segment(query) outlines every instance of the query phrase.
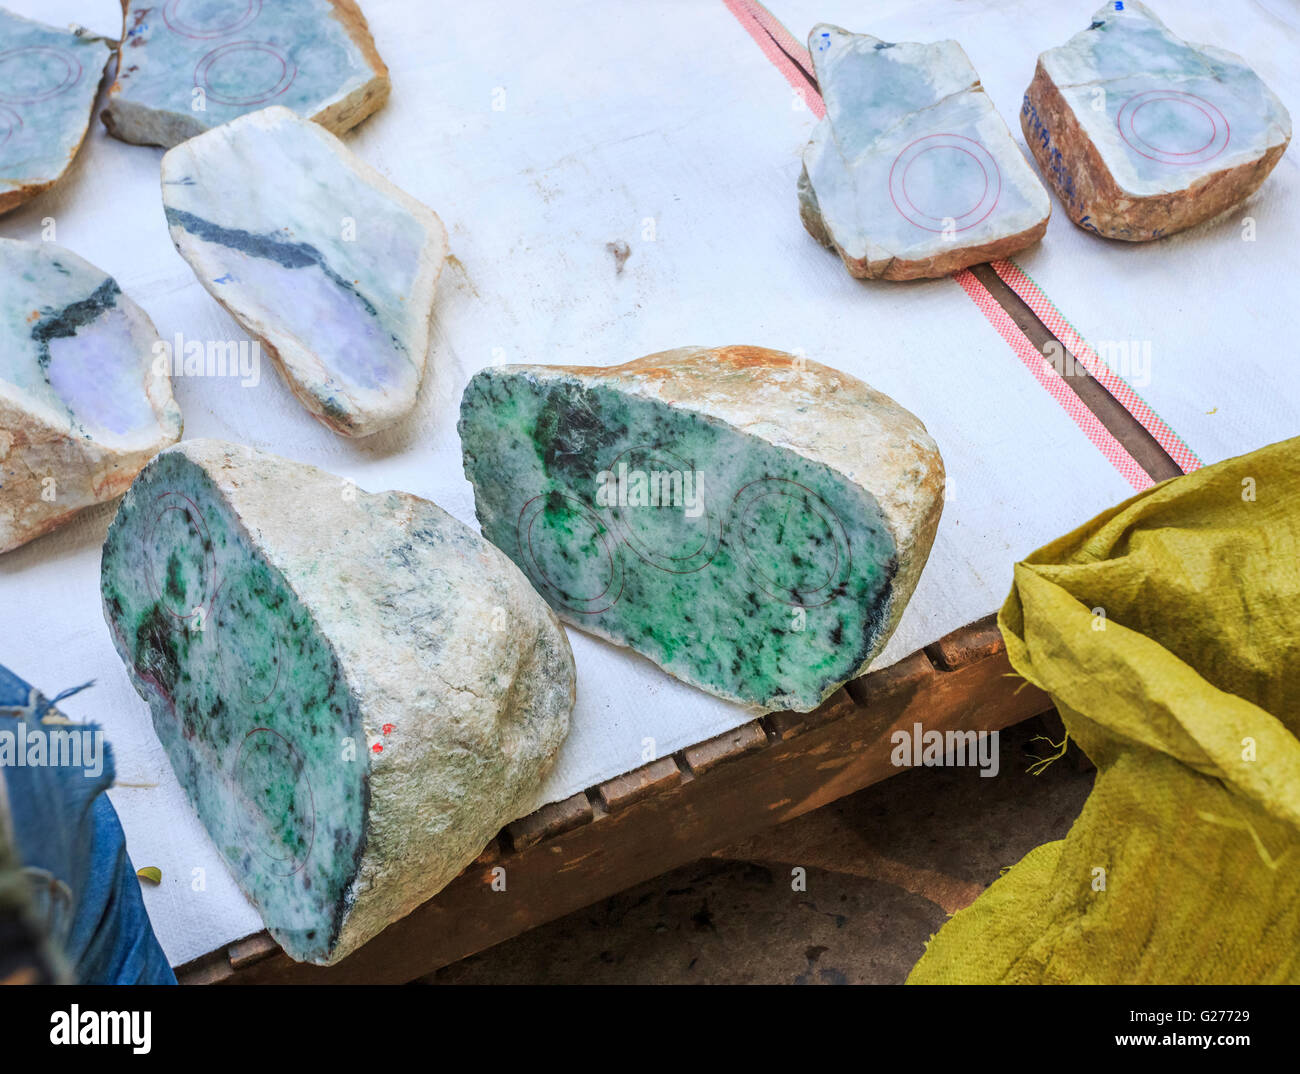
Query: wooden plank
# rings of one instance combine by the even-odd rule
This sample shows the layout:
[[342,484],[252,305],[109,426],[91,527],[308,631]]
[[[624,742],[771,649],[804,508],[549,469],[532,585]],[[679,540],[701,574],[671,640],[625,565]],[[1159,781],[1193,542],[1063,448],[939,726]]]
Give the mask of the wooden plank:
[[671,757],[656,760],[630,772],[616,777],[596,787],[597,798],[606,812],[613,812],[627,807],[649,796],[660,793],[680,783],[682,774],[675,760]]
[[935,673],[935,666],[924,652],[917,652],[876,673],[865,676],[848,684],[846,690],[858,705],[868,706],[879,703],[884,699],[899,693],[917,689]]
[[780,712],[768,714],[762,721],[775,740],[783,741],[812,728],[840,718],[854,711],[859,706],[845,688],[841,688],[816,709],[808,713]]
[[[202,985],[223,983],[233,979],[235,970],[231,965],[226,950],[201,957],[176,969],[177,983],[189,985]],[[279,958],[286,958],[281,951]]]
[[594,811],[588,795],[584,791],[558,803],[551,803],[508,825],[505,831],[511,846],[517,851],[521,851],[545,839],[561,834],[593,819]]
[[574,826],[545,836],[521,849],[505,836],[444,890],[332,968],[292,963],[281,951],[226,973],[224,983],[402,983],[707,854],[712,850],[829,803],[897,772],[890,759],[890,732],[921,723],[925,729],[996,730],[1051,709],[1047,696],[1012,676],[1003,650],[946,671],[919,654],[856,685],[812,720],[780,721],[786,736],[765,736],[766,742],[683,779],[680,767],[666,758],[603,785],[597,800],[616,806]]
[[227,956],[232,969],[237,970],[253,964],[258,961],[271,956],[280,950],[279,945],[264,931],[245,938],[230,945],[227,950]]
[[761,722],[757,720],[682,751],[684,759],[694,775],[698,776],[720,765],[767,746],[767,734]]
[[998,628],[995,614],[948,635],[927,647],[926,652],[940,669],[950,671],[1005,650],[1005,645]]

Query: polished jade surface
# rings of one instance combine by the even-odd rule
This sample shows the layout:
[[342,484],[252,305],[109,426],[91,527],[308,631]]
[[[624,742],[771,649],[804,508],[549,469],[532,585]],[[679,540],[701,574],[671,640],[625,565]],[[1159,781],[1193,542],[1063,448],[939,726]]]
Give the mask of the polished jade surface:
[[[265,559],[202,468],[177,451],[161,454],[133,485],[107,536],[102,558],[101,593],[114,643],[151,708],[154,726],[180,782],[239,883],[297,957],[324,957],[343,921],[344,895],[358,868],[369,792],[361,718],[332,648],[282,574]],[[353,763],[346,763],[347,742],[353,743]]]
[[25,187],[53,182],[67,170],[86,132],[92,108],[110,52],[105,40],[86,33],[74,33],[27,20],[0,9],[0,199]]
[[478,516],[485,536],[512,557],[559,615],[570,623],[641,652],[673,674],[722,696],[754,704],[814,707],[830,687],[852,675],[872,650],[881,629],[896,566],[894,542],[873,497],[827,467],[698,413],[597,385],[489,369],[474,376],[463,397],[460,425],[466,472],[475,487]]

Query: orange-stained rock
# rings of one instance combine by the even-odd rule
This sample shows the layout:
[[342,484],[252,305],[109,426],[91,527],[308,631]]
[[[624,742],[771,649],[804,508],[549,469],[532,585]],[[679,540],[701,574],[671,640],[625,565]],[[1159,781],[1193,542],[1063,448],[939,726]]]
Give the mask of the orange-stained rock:
[[1239,56],[1212,46],[1190,44],[1173,35],[1153,12],[1135,0],[1112,0],[1095,14],[1091,25],[1062,46],[1043,53],[1022,104],[1021,122],[1030,150],[1073,221],[1082,228],[1112,239],[1143,241],[1162,238],[1220,214],[1258,189],[1291,141],[1290,117],[1281,102]]

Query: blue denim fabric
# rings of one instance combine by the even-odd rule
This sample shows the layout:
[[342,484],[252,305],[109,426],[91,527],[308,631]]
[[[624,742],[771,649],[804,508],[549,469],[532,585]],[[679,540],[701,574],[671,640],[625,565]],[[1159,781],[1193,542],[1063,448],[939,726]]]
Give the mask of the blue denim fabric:
[[[126,852],[124,833],[105,791],[115,778],[111,752],[104,741],[102,770],[95,776],[87,766],[0,764],[0,778],[8,805],[10,833],[18,859],[31,883],[36,916],[65,956],[78,982],[88,984],[175,983],[174,975],[154,935],[144,907],[135,871]],[[7,669],[0,665],[0,730],[50,742],[51,731],[98,731],[94,725],[69,724],[53,705],[72,690],[51,701]]]

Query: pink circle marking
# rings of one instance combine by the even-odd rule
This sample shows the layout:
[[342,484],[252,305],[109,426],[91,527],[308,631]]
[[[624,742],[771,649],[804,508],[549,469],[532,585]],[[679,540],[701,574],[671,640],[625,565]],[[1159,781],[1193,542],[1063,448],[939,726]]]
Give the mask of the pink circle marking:
[[[705,508],[706,531],[699,545],[692,551],[677,555],[671,555],[653,550],[629,526],[618,506],[609,510],[622,539],[643,562],[665,573],[682,575],[696,573],[709,565],[715,556],[720,545],[721,527],[712,512]],[[676,469],[683,474],[693,468],[673,452],[661,448],[632,447],[623,451],[606,469],[615,474],[620,461],[633,452],[639,452],[653,459],[666,458],[676,465],[665,469]],[[704,554],[698,565],[679,570],[680,565],[700,558]],[[672,566],[667,566],[655,560],[665,560]]]
[[155,503],[174,497],[184,501],[184,505],[174,503],[161,507],[154,519],[145,538],[144,549],[149,568],[145,575],[156,602],[175,618],[184,621],[191,619],[195,614],[196,609],[192,608],[183,614],[173,609],[163,598],[162,587],[158,584],[157,573],[153,558],[154,534],[163,516],[175,510],[186,514],[193,526],[201,532],[209,546],[205,553],[207,564],[207,576],[204,580],[204,599],[195,608],[211,608],[217,588],[215,584],[216,570],[215,552],[208,530],[198,507],[190,498],[179,492],[165,492],[156,497]]
[[[980,196],[971,208],[959,214],[948,214],[958,226],[953,230],[962,231],[975,227],[992,213],[1000,200],[1001,186],[1000,170],[994,158],[978,141],[965,136],[947,133],[939,133],[916,139],[901,150],[891,166],[889,178],[890,198],[897,211],[912,224],[927,231],[942,233],[945,229],[926,222],[941,222],[946,218],[925,213],[914,203],[907,190],[908,173],[917,159],[924,154],[942,149],[953,150],[964,154],[974,160],[983,173],[984,186]],[[977,213],[981,215],[963,225],[961,221]]]
[[[195,69],[194,84],[202,88],[208,99],[219,104],[242,107],[263,104],[283,94],[296,78],[296,67],[288,56],[277,46],[263,42],[241,41],[226,44],[212,50],[201,59]],[[256,94],[244,97],[232,97],[211,88],[212,68],[226,61],[231,57],[249,53],[261,53],[269,56],[281,65],[278,80],[268,89]]]
[[[1135,94],[1122,105],[1116,117],[1117,128],[1123,140],[1134,152],[1147,159],[1161,163],[1179,165],[1193,165],[1205,163],[1219,156],[1226,148],[1230,140],[1230,126],[1226,118],[1214,104],[1198,95],[1171,89],[1158,89]],[[1193,109],[1201,114],[1209,124],[1210,132],[1208,139],[1195,149],[1175,150],[1153,144],[1137,130],[1136,121],[1139,114],[1147,106],[1160,102],[1166,102]]]
[[4,124],[3,134],[0,138],[0,147],[8,141],[15,131],[23,127],[22,117],[16,112],[6,107],[0,106],[0,123]]
[[216,26],[198,26],[187,23],[179,16],[180,9],[188,0],[167,0],[162,12],[163,21],[171,31],[185,37],[197,40],[215,39],[235,32],[245,27],[260,15],[262,8],[262,0],[247,0],[246,9],[224,25]]
[[[747,570],[762,590],[775,599],[792,607],[819,607],[836,599],[834,593],[815,603],[807,601],[792,601],[783,594],[787,588],[766,573],[746,543],[744,522],[758,500],[776,496],[792,499],[806,499],[807,505],[826,525],[835,543],[835,561],[826,582],[806,594],[811,597],[831,588],[842,575],[846,580],[852,569],[852,554],[846,528],[834,509],[812,490],[797,482],[776,478],[763,478],[743,486],[734,497],[732,509],[740,545],[745,554]],[[742,510],[736,509],[743,497],[747,497]],[[783,485],[799,490],[794,492],[779,488]],[[841,542],[845,552],[843,562],[840,556]],[[769,486],[750,493],[757,486]],[[841,573],[841,561],[845,567]]]
[[29,104],[44,101],[57,96],[68,90],[80,80],[83,70],[78,60],[63,49],[46,46],[28,46],[0,51],[0,86],[4,85],[6,80],[3,71],[5,65],[16,61],[20,63],[37,56],[52,57],[64,65],[64,73],[60,82],[32,96],[23,96],[0,89],[0,101],[19,104]]
[[[274,863],[271,871],[280,876],[291,876],[301,871],[310,859],[314,846],[315,816],[314,792],[304,764],[299,763],[298,777],[306,788],[311,817],[304,819],[312,825],[307,848],[300,862],[287,872],[280,872],[276,866],[286,862],[293,865],[293,858],[277,858],[262,846],[247,847],[250,833],[241,821],[240,828],[247,848],[255,850]],[[241,780],[244,755],[250,739],[257,735],[269,735],[281,741],[291,758],[302,758],[292,743],[277,731],[266,727],[256,727],[247,734],[241,743],[234,765],[233,780],[238,784]]]
[[[538,561],[533,545],[532,527],[544,508],[545,495],[538,495],[527,501],[521,510],[517,525],[517,537],[521,552],[525,551],[529,564],[529,574],[539,580],[556,595],[557,601],[576,614],[598,614],[612,608],[621,597],[623,586],[622,573],[619,569],[619,561],[610,547],[603,525],[597,516],[578,499],[563,494],[563,499],[576,506],[599,539],[608,564],[609,580],[600,592],[590,597],[575,597],[556,584],[545,572]],[[618,592],[605,603],[595,608],[576,607],[575,604],[589,604],[602,601],[618,581]]]

